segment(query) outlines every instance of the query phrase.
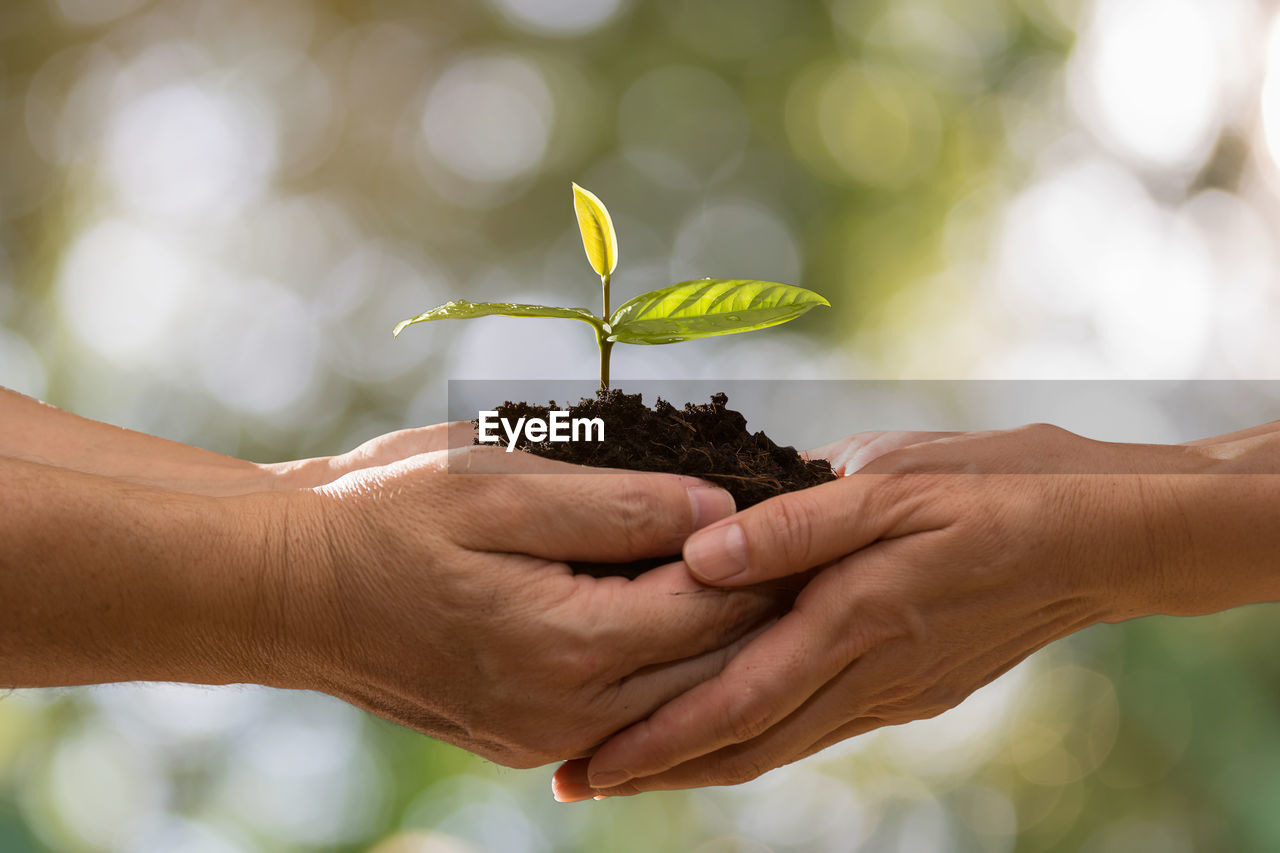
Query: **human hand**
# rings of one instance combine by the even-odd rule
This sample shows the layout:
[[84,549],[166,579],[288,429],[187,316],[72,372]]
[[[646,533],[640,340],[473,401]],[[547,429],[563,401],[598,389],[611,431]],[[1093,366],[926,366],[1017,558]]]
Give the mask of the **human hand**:
[[74,415],[7,389],[0,388],[0,456],[187,494],[210,497],[230,497],[321,486],[357,469],[382,465],[414,455],[470,444],[474,433],[469,423],[463,421],[397,431],[375,438],[344,454],[276,463],[256,463]]
[[288,552],[278,588],[288,591],[271,617],[275,665],[266,681],[277,686],[323,690],[377,714],[506,765],[524,768],[587,753],[602,740],[718,671],[732,652],[732,644],[776,610],[775,595],[764,590],[706,591],[676,562],[631,580],[573,575],[564,560],[623,561],[678,553],[689,533],[733,512],[729,494],[690,477],[593,470],[490,448],[473,447],[420,455],[379,467],[361,468],[318,490],[279,495],[275,517],[290,519],[280,547]]
[[364,469],[380,467],[418,455],[465,447],[472,444],[474,429],[469,421],[454,421],[390,432],[373,438],[342,454],[275,463],[259,463],[255,465],[259,474],[250,485],[250,491],[274,491],[319,487],[329,484],[350,473]]
[[1010,431],[960,434],[866,433],[821,449],[838,471],[863,473],[768,501],[699,532],[686,543],[684,557],[693,576],[715,586],[736,588],[817,568],[788,614],[745,647],[720,673],[610,740],[590,759],[566,763],[555,775],[563,799],[742,782],[871,729],[936,715],[952,707],[1047,643],[1094,623],[1150,613],[1207,612],[1226,602],[1191,570],[1192,550],[1176,523],[1182,482],[1171,474],[1207,471],[1216,460],[1200,448],[1097,443],[1044,424]]

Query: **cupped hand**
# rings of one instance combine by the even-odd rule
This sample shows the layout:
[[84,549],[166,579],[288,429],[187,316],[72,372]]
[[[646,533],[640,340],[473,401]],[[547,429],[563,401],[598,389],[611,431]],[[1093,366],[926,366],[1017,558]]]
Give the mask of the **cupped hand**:
[[562,799],[625,795],[644,791],[740,783],[865,731],[941,714],[1045,644],[1089,625],[1154,612],[1175,612],[1183,577],[1178,536],[1156,528],[1174,497],[1168,474],[1205,470],[1209,459],[1195,448],[1093,442],[1052,426],[1040,425],[1007,431],[963,434],[867,433],[819,450],[846,478],[775,498],[702,530],[685,544],[684,557],[693,576],[714,587],[737,588],[816,569],[791,611],[753,640],[719,673],[608,741],[590,760],[570,761],[556,773]]
[[281,490],[319,487],[333,482],[343,476],[363,469],[380,467],[415,456],[471,446],[475,431],[469,421],[453,421],[395,431],[377,436],[344,453],[277,463],[260,463],[255,466],[265,477],[258,477],[251,490]]
[[280,686],[318,689],[507,766],[526,767],[590,753],[602,740],[717,672],[732,653],[734,643],[777,610],[774,594],[760,590],[708,591],[677,561],[632,580],[574,575],[566,561],[620,562],[679,553],[688,534],[733,512],[730,495],[694,478],[585,469],[490,447],[421,454],[382,466],[362,467],[317,490],[285,496],[291,526],[281,544],[288,552],[281,584],[290,596],[281,603],[278,668],[272,681]]

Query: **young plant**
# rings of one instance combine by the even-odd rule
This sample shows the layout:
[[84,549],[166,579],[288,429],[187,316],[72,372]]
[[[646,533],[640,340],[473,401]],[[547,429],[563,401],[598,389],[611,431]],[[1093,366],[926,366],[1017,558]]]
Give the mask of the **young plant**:
[[761,329],[791,321],[818,305],[829,306],[829,302],[817,293],[795,286],[753,280],[705,278],[676,284],[637,296],[610,312],[610,282],[618,262],[616,233],[607,209],[594,194],[576,184],[572,184],[575,210],[587,258],[602,282],[603,310],[599,317],[586,308],[562,308],[527,304],[451,301],[397,324],[394,330],[395,337],[412,324],[441,319],[466,319],[491,315],[575,319],[593,326],[600,354],[600,388],[608,390],[611,349],[615,343],[657,345]]

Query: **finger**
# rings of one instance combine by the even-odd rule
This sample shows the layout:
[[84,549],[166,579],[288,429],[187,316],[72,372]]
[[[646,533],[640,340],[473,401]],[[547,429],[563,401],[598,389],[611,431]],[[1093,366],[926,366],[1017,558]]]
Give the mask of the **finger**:
[[[464,511],[459,543],[477,550],[523,553],[559,561],[619,562],[678,554],[686,538],[696,530],[730,515],[736,509],[731,494],[696,478],[677,475],[591,469],[591,474],[580,473],[582,468],[526,455],[495,452],[472,454],[472,470],[493,469],[515,474],[507,476],[468,476],[479,506]],[[484,524],[473,524],[476,514],[482,513]]]
[[474,437],[474,429],[469,421],[453,421],[422,427],[402,430],[386,434],[367,441],[347,453],[336,458],[335,464],[344,471],[384,465],[419,454],[435,452],[469,445]]
[[565,803],[578,802],[594,798],[597,794],[590,786],[587,775],[588,758],[577,758],[563,763],[554,773],[552,779],[553,798],[558,802]]
[[904,682],[903,673],[913,671],[911,663],[895,652],[866,655],[849,666],[788,717],[750,741],[733,744],[648,777],[634,778],[615,788],[593,789],[592,795],[622,796],[641,792],[744,783],[774,769],[809,756],[846,739],[883,727],[934,717],[961,704],[974,691],[1000,677],[1046,643],[1050,635],[1038,629],[966,658],[935,684]]
[[731,635],[723,636],[707,644],[711,648],[693,656],[652,665],[635,672],[617,682],[611,700],[614,707],[627,713],[627,723],[646,717],[665,704],[721,673],[730,662],[753,641],[775,625],[782,614],[774,612],[765,619],[752,619],[744,628],[736,626]]
[[808,451],[803,455],[811,459],[826,459],[838,475],[843,476],[855,473],[881,456],[903,448],[961,434],[957,432],[929,431],[871,431],[857,434]]
[[[591,760],[590,771],[592,787],[609,788],[632,778],[651,776],[728,745],[752,740],[792,713],[862,651],[845,623],[849,608],[846,587],[838,571],[829,570],[810,583],[792,610],[738,654],[721,673],[664,705],[649,718],[612,737]],[[831,637],[847,638],[833,644]]]
[[[710,590],[694,582],[680,561],[647,572],[631,582],[621,578],[598,579],[582,576],[574,579],[583,593],[571,603],[575,611],[562,619],[585,621],[583,631],[590,645],[607,664],[603,677],[619,683],[634,679],[627,695],[642,692],[640,685],[653,680],[640,677],[646,667],[687,659],[728,646],[763,622],[782,613],[795,600],[794,592],[760,587],[740,590]],[[645,696],[635,696],[636,702],[649,702]],[[666,694],[667,700],[683,691]],[[650,710],[663,702],[654,702]]]
[[486,445],[452,446],[445,455],[448,473],[456,475],[529,474],[568,475],[592,477],[626,474],[672,478],[691,485],[702,484],[707,482],[694,476],[666,473],[640,472],[630,469],[594,466],[570,463],[546,458],[527,451],[508,452],[502,448]]
[[740,750],[729,748],[678,767],[657,776],[631,780],[617,788],[597,790],[579,782],[579,771],[576,767],[566,771],[562,783],[568,798],[564,802],[634,795],[647,792],[743,784],[779,767],[802,760],[843,741],[896,723],[879,716],[869,715],[852,720],[841,726],[808,748],[775,764],[762,763]]
[[855,661],[812,695],[799,707],[775,725],[749,740],[728,745],[655,774],[633,778],[618,786],[593,789],[593,795],[622,796],[649,791],[743,784],[772,770],[808,755],[817,743],[827,741],[837,732],[851,732],[850,727],[874,713],[872,697],[897,686],[895,665],[901,663],[890,655],[872,659],[866,658]]
[[800,754],[793,762],[807,758],[851,738],[861,736],[884,727],[900,724],[883,716],[867,715],[852,720],[821,738]]
[[[668,701],[722,671],[727,662],[752,640],[770,627],[774,619],[758,625],[729,645],[690,659],[646,668],[621,682],[610,702],[614,707],[623,710],[632,720],[637,716],[645,716]],[[560,802],[574,802],[591,798],[594,794],[587,780],[588,758],[580,757],[565,762],[552,777],[553,797]]]
[[844,556],[866,546],[880,538],[916,531],[900,526],[920,497],[903,488],[901,478],[886,476],[847,478],[775,497],[698,532],[685,543],[683,556],[692,573],[705,584],[731,586],[748,585],[800,572]]

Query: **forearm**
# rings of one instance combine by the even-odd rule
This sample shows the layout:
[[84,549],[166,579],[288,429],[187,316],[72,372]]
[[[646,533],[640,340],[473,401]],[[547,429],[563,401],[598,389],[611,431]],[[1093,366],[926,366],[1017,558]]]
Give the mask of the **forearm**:
[[284,568],[278,558],[280,532],[262,498],[219,499],[193,496],[0,457],[0,607],[0,687],[50,686],[136,680],[170,680],[212,684],[266,680],[277,642],[262,626],[277,616],[276,574]]
[[0,456],[197,494],[232,495],[270,489],[284,470],[276,466],[261,466],[251,462],[84,418],[0,387]]

